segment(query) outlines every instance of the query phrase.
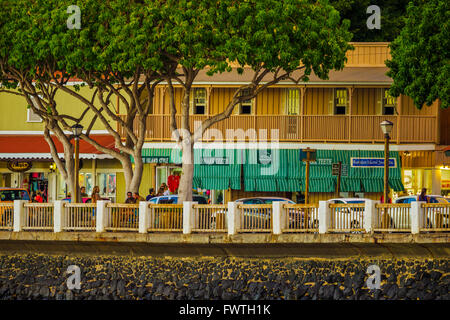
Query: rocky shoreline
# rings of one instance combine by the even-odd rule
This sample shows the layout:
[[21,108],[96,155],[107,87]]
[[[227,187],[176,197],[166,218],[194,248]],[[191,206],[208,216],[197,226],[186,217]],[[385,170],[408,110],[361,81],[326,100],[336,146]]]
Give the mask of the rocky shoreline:
[[[219,258],[210,257],[200,258],[169,258],[106,256],[73,256],[30,254],[0,255],[0,300],[167,300],[182,299],[193,300],[202,299],[245,300],[272,299],[301,300],[433,300],[450,300],[450,274],[449,259],[439,259],[345,260],[313,260],[289,258],[281,259]],[[367,267],[373,264],[379,266],[381,273],[381,289],[368,289],[367,284]],[[81,273],[80,289],[68,290],[67,280],[70,276],[66,272],[69,265],[79,266]]]

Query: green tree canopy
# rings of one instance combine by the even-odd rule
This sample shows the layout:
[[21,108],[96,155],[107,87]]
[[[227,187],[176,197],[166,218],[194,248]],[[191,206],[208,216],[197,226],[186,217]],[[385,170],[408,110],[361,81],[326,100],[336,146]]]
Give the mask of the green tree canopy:
[[406,95],[412,98],[417,108],[421,109],[424,104],[431,105],[436,99],[440,99],[442,108],[448,108],[450,99],[450,30],[449,26],[450,16],[450,2],[445,0],[414,0],[408,5],[406,24],[399,37],[390,44],[392,59],[386,63],[390,70],[388,74],[394,81],[389,92],[394,96]]

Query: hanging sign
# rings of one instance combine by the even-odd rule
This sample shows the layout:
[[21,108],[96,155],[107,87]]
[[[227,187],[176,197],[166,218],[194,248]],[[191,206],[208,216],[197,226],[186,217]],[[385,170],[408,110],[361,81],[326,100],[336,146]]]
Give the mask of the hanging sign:
[[162,164],[168,164],[169,162],[170,157],[166,156],[146,156],[144,157],[143,158],[143,162],[146,163],[153,164],[151,163]]
[[[372,168],[376,167],[380,168],[384,167],[384,158],[351,158],[351,167],[366,168]],[[390,158],[389,161],[389,167],[394,168],[398,167],[397,166],[396,158]]]
[[7,167],[10,171],[17,172],[24,172],[30,170],[32,167],[32,162],[26,161],[8,161],[7,163]]

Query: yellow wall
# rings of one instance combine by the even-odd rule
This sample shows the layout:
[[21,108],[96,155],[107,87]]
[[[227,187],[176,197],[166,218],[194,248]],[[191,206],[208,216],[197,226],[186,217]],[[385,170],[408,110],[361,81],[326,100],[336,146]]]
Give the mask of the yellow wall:
[[437,101],[430,106],[428,106],[424,105],[421,110],[417,109],[414,104],[412,99],[406,96],[402,96],[401,114],[404,115],[435,115],[437,111],[438,105]]
[[382,114],[381,101],[382,88],[357,88],[353,90],[352,105],[352,115],[365,115],[370,114],[374,115],[378,114]]
[[333,95],[334,97],[333,89],[329,88],[307,88],[305,93],[304,112],[305,115],[326,115],[333,114]]
[[[383,88],[367,88],[361,87],[353,89],[351,112],[352,115],[381,115],[383,111],[382,108],[382,102]],[[330,115],[334,114],[334,88],[328,87],[307,87],[305,91],[304,104],[304,115]],[[253,112],[257,115],[286,115],[285,96],[286,88],[280,87],[272,87],[264,90],[253,100],[254,106]],[[210,90],[209,97],[207,97],[207,107],[206,114],[213,115],[224,111],[227,105],[230,101],[237,88],[216,87],[210,88],[207,86],[196,86]],[[400,115],[435,115],[438,107],[437,102],[430,107],[426,106],[419,110],[415,107],[410,97],[402,96],[397,104]],[[170,114],[169,96],[168,91],[166,86],[161,85],[156,90],[154,103],[153,114]],[[183,91],[180,87],[175,87],[175,103],[178,115],[180,114]],[[238,106],[236,106],[233,114],[238,114]],[[121,112],[124,112],[122,104],[120,105]],[[299,100],[299,110],[302,104]]]
[[[5,131],[43,131],[43,122],[37,123],[27,122],[27,107],[28,103],[24,97],[8,93],[2,92],[0,95],[0,114],[2,115],[0,118],[0,130]],[[68,94],[60,91],[56,95],[57,109],[60,114],[67,114],[78,118],[87,107],[76,98]],[[93,112],[88,111],[81,123],[86,129],[93,117]],[[86,98],[91,100],[92,90],[86,87],[82,87],[79,93]],[[94,125],[93,130],[105,130],[103,125],[98,119]],[[117,106],[117,101],[112,101],[112,106],[111,108],[115,110]],[[69,126],[75,124],[74,122],[68,121]],[[117,127],[114,123],[113,128]]]

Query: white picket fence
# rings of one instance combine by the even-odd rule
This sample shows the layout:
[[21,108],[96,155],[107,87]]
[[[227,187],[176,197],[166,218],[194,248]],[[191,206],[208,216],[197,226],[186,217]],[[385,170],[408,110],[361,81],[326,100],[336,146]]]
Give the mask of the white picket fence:
[[186,202],[182,204],[153,204],[146,202],[135,204],[115,204],[108,201],[99,201],[95,204],[73,204],[62,201],[41,204],[19,201],[12,203],[0,203],[0,230],[15,231],[33,231],[68,232],[80,231],[93,232],[137,232],[141,233],[158,232],[206,233],[211,232],[233,235],[237,233],[270,233],[274,234],[307,232],[312,233],[361,233],[384,232],[400,232],[416,234],[420,232],[450,232],[449,220],[450,204],[429,204],[421,202],[414,202],[410,204],[381,204],[377,201],[368,201],[364,204],[330,204],[325,201],[310,205],[292,204],[285,202],[275,202],[271,204],[249,205],[231,202],[226,205],[202,205],[192,202]]

